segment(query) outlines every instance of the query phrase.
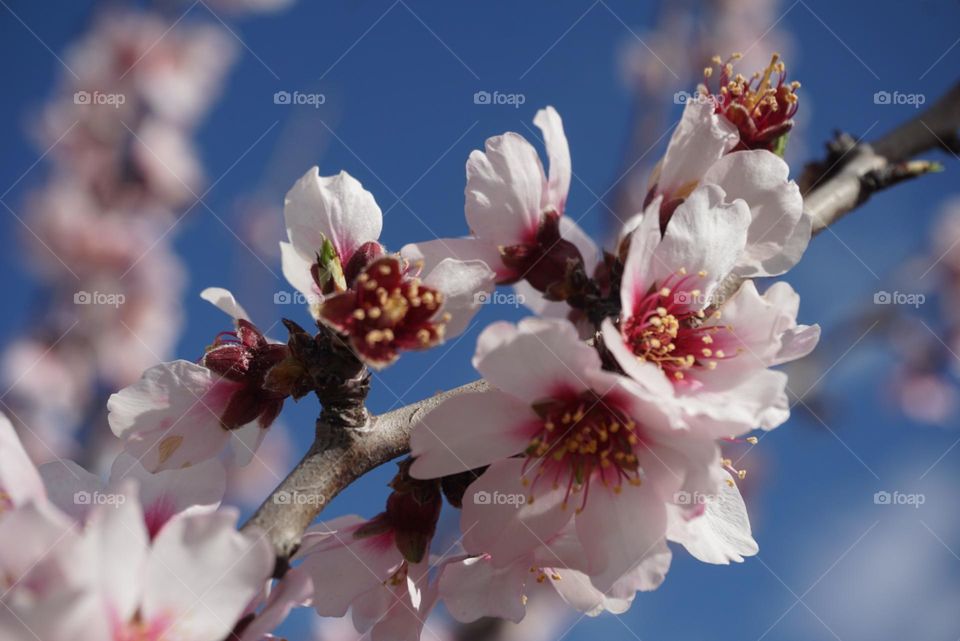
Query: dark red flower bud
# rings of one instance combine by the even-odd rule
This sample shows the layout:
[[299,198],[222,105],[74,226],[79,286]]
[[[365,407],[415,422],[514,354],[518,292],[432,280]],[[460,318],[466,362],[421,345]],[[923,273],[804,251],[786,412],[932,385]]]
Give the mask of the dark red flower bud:
[[244,319],[239,319],[235,332],[220,333],[199,363],[226,379],[242,384],[233,393],[221,417],[221,422],[225,429],[232,430],[257,420],[262,428],[268,428],[280,411],[284,400],[289,394],[286,390],[268,389],[265,385],[266,378],[273,368],[287,359],[290,353],[286,345],[269,343],[256,326]]

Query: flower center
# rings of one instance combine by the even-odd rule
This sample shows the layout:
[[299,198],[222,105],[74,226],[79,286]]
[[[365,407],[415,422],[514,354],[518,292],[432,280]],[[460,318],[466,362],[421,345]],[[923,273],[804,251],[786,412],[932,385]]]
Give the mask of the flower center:
[[[540,431],[531,440],[526,450],[527,460],[523,467],[523,483],[530,486],[529,502],[533,502],[533,491],[540,479],[550,479],[555,490],[567,484],[563,507],[567,505],[571,493],[589,488],[591,480],[596,476],[605,487],[613,483],[613,490],[618,493],[624,481],[636,485],[640,484],[639,464],[635,451],[642,441],[637,424],[610,398],[602,398],[590,391],[564,398],[547,400],[534,406],[542,421]],[[578,511],[582,509],[587,500],[588,490],[584,495]],[[529,481],[529,473],[535,468],[533,481]]]
[[[771,148],[775,141],[790,130],[799,105],[796,90],[800,88],[800,82],[786,82],[786,67],[778,54],[773,54],[770,64],[761,71],[754,73],[749,79],[733,71],[735,61],[741,58],[741,54],[733,54],[726,62],[716,55],[712,60],[713,66],[704,69],[704,83],[701,87],[701,92],[715,103],[715,111],[727,117],[740,131],[741,141],[737,149]],[[710,87],[715,68],[717,72],[717,90]]]
[[[718,361],[729,357],[724,348],[730,341],[731,333],[729,327],[701,324],[707,315],[703,310],[710,305],[701,291],[691,287],[695,277],[682,270],[663,281],[660,288],[650,292],[635,305],[634,313],[623,322],[621,332],[627,344],[638,360],[655,364],[676,381],[683,381],[689,371],[698,368],[715,369]],[[720,311],[715,311],[711,317],[720,318]],[[707,273],[701,272],[696,276],[703,278]]]

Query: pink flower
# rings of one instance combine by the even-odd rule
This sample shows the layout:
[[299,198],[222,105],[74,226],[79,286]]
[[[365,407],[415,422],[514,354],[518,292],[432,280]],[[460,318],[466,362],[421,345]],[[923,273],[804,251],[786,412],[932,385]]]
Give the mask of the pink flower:
[[[227,637],[248,604],[268,579],[274,562],[270,546],[262,539],[254,539],[235,531],[236,513],[231,511],[181,516],[169,522],[151,542],[145,526],[143,514],[133,492],[134,481],[127,486],[126,501],[94,507],[82,532],[62,531],[57,545],[40,555],[39,563],[24,573],[19,582],[3,595],[5,608],[0,614],[0,628],[11,641],[41,638],[45,641],[156,641],[173,638],[183,641],[205,641]],[[66,569],[57,583],[49,581],[51,569]]]
[[382,225],[382,215],[372,195],[345,171],[333,177],[321,177],[314,167],[297,182],[287,195],[284,210],[290,243],[281,243],[284,273],[290,283],[307,298],[314,317],[348,338],[357,356],[372,367],[381,368],[394,362],[402,350],[427,349],[465,330],[479,303],[476,294],[492,287],[493,275],[483,261],[444,259],[424,271],[423,262],[386,254],[378,239]]
[[482,260],[496,272],[498,283],[511,283],[526,279],[540,293],[560,286],[573,268],[584,268],[585,260],[576,239],[582,235],[574,222],[563,216],[571,177],[570,153],[560,117],[551,106],[537,112],[534,123],[542,132],[549,160],[549,175],[545,171],[535,148],[519,134],[510,132],[487,139],[484,151],[473,151],[468,159],[465,215],[472,235],[462,239],[441,239],[406,246],[403,251],[406,257],[422,259],[429,267],[446,257]]
[[[717,437],[740,434],[757,426],[771,429],[787,420],[786,375],[768,368],[804,356],[813,349],[819,337],[819,326],[796,325],[799,298],[786,283],[776,283],[761,297],[750,280],[728,301],[713,301],[714,290],[734,266],[749,236],[750,216],[744,201],[724,202],[723,191],[713,184],[697,187],[675,211],[662,237],[658,220],[646,216],[632,234],[620,289],[621,313],[618,320],[605,320],[602,329],[604,345],[624,372],[664,400],[679,399],[690,417],[689,422]],[[714,303],[721,303],[719,310],[712,312]]]
[[282,408],[284,394],[267,389],[264,384],[269,371],[288,355],[288,346],[269,342],[257,328],[245,318],[245,312],[226,290],[210,288],[203,295],[235,317],[236,331],[220,334],[198,364],[181,360],[157,365],[145,371],[140,381],[113,394],[108,401],[108,419],[114,434],[123,439],[125,448],[152,471],[185,467],[216,456],[232,440],[237,442],[241,465],[249,462],[270,426]]
[[743,209],[749,214],[746,243],[733,265],[734,271],[743,276],[765,276],[782,274],[796,264],[807,247],[811,232],[811,220],[803,211],[803,203],[797,184],[788,180],[789,166],[776,155],[766,150],[733,151],[739,140],[736,126],[714,111],[713,104],[707,101],[690,101],[685,107],[682,118],[672,136],[665,155],[650,180],[651,184],[642,213],[627,223],[625,233],[638,227],[640,218],[653,217],[659,221],[661,230],[665,230],[679,207],[700,187],[711,188],[711,202]]
[[[451,397],[423,418],[414,429],[410,445],[415,459],[411,473],[420,479],[442,476],[491,464],[487,470],[467,491],[492,499],[464,503],[461,524],[467,552],[491,555],[494,565],[503,568],[554,538],[572,521],[585,561],[585,570],[595,587],[606,594],[625,575],[659,552],[664,542],[667,525],[667,506],[679,491],[713,493],[721,480],[719,452],[711,437],[680,429],[679,417],[672,403],[665,403],[628,378],[602,369],[599,354],[579,340],[572,325],[563,321],[526,319],[517,326],[499,322],[487,328],[479,339],[474,365],[496,390]],[[491,500],[496,496],[513,497],[508,501]]]

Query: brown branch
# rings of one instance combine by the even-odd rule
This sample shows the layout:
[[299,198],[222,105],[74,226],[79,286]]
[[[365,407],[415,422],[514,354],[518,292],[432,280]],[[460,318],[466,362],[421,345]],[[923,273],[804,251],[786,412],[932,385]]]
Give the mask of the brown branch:
[[308,452],[244,526],[244,530],[255,528],[267,533],[277,555],[277,574],[282,575],[290,558],[298,548],[303,532],[336,495],[360,477],[376,467],[408,452],[410,431],[419,418],[448,398],[464,393],[485,390],[489,386],[481,379],[378,416],[371,416],[363,427],[351,428],[331,425],[321,419],[317,423],[315,441]]
[[[332,424],[323,417],[318,421],[316,440],[305,456],[244,526],[245,530],[255,528],[265,531],[277,554],[277,575],[283,575],[290,558],[298,547],[303,533],[328,502],[358,478],[378,466],[408,452],[411,428],[418,419],[446,399],[464,393],[487,389],[487,383],[481,380],[447,391],[368,420],[359,428]],[[813,166],[806,179],[812,185],[805,189],[805,209],[813,218],[813,234],[818,233],[864,202],[874,193],[899,182],[932,171],[931,163],[906,162],[916,154],[939,147],[954,151],[958,145],[957,131],[960,126],[960,87],[959,83],[929,108],[898,128],[870,144],[857,144],[848,137],[840,137],[831,144],[831,154],[825,162]],[[721,284],[718,301],[735,292],[743,280],[729,279]]]

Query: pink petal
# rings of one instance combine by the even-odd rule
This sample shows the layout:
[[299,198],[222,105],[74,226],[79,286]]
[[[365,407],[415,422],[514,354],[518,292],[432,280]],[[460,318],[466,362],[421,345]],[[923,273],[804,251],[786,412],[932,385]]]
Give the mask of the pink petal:
[[449,399],[427,414],[414,426],[411,437],[411,454],[416,458],[410,472],[418,478],[435,478],[476,468],[522,452],[528,446],[531,436],[530,423],[537,420],[529,405],[505,393],[493,390],[492,391],[459,395]]

